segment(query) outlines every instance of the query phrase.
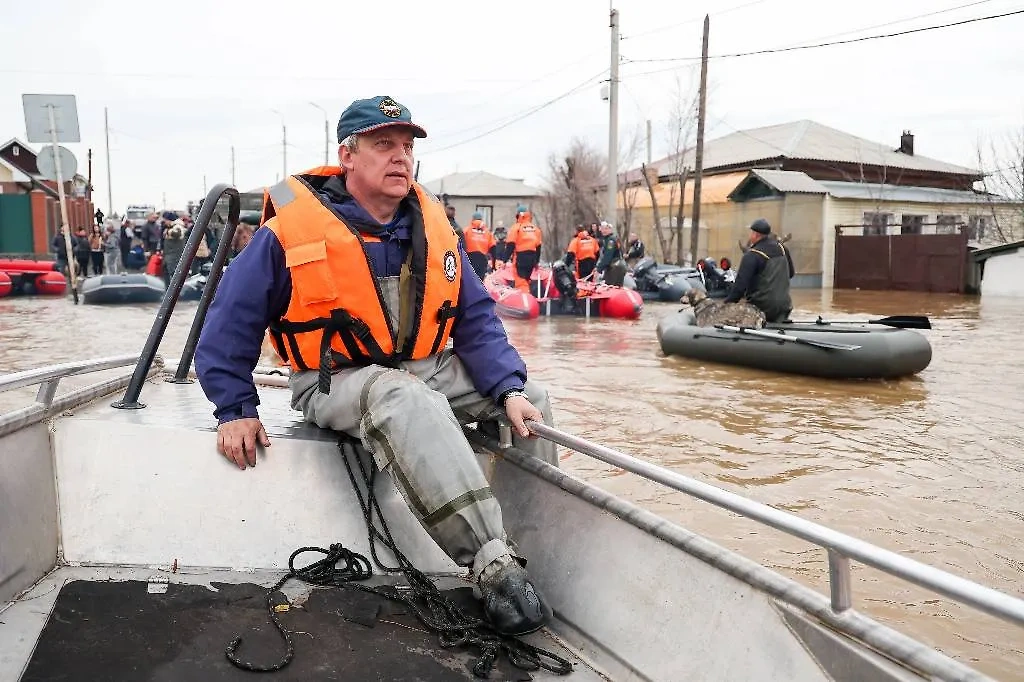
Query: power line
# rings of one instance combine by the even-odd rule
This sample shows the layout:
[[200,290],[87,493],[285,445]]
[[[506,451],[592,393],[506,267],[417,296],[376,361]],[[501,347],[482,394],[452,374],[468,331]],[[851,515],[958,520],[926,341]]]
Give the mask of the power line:
[[504,123],[496,127],[461,141],[446,145],[436,149],[430,149],[418,155],[422,157],[437,153],[470,143],[497,132],[538,112],[573,94],[586,86],[591,84],[609,70],[604,68],[603,70],[587,79],[571,89],[543,103],[525,111]]
[[[1024,14],[1024,8],[1004,13],[973,18],[945,24],[905,30],[897,32],[805,45],[763,49],[749,52],[729,53],[709,56],[709,59],[718,59],[742,57],[789,52],[847,44],[894,37],[936,30]],[[632,60],[628,63],[659,63],[689,61],[699,61],[701,57],[690,57],[664,58]]]
[[[991,2],[994,0],[975,0],[977,1],[944,9],[929,12],[896,20],[888,21],[882,23],[818,37],[813,39],[815,41],[828,40],[844,36],[857,34],[865,31],[878,29],[941,14],[947,13]],[[796,45],[802,44],[807,41],[802,41]]]
[[[687,20],[666,26],[656,28],[645,31],[624,36],[621,40],[625,40],[654,34],[677,28],[681,26],[697,23],[703,21],[703,15],[702,17]],[[765,2],[767,0],[754,0],[744,4],[725,9],[720,11],[711,13],[710,16],[718,16],[742,9]]]

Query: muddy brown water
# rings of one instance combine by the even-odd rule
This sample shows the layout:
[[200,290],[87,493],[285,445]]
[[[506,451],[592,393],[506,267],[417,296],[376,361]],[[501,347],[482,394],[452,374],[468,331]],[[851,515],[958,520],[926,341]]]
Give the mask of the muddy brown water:
[[[508,332],[530,367],[531,377],[546,384],[552,395],[558,427],[699,479],[813,520],[997,589],[1024,597],[1024,428],[1019,417],[1024,403],[1024,301],[925,294],[795,290],[796,318],[857,319],[899,314],[923,314],[932,317],[933,363],[918,376],[894,381],[829,381],[664,357],[653,333],[658,319],[679,306],[648,303],[639,321],[556,319],[504,322]],[[1024,680],[1024,630],[861,566],[854,566],[854,607],[1000,679]],[[106,307],[74,306],[70,299],[0,299],[0,373],[71,359],[140,352],[156,312],[156,305]],[[827,594],[826,551],[586,457],[565,452],[561,464],[567,470]],[[195,303],[178,305],[161,350],[171,363],[184,343]],[[0,412],[25,405],[34,393],[24,390],[0,395]],[[80,376],[65,383],[74,387],[96,380]]]

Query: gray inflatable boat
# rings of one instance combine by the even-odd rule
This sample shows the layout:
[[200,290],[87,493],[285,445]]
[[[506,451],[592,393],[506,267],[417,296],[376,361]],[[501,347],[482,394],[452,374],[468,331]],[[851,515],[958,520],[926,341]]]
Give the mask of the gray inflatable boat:
[[87,304],[126,304],[160,302],[166,288],[164,281],[157,277],[140,273],[105,275],[94,276],[84,279],[81,285],[82,300]]
[[925,336],[913,331],[868,324],[814,323],[789,323],[768,325],[765,329],[748,332],[730,331],[713,327],[698,327],[692,310],[685,309],[661,319],[657,326],[657,334],[663,353],[695,359],[826,378],[893,378],[915,374],[926,368],[931,360],[931,347]]

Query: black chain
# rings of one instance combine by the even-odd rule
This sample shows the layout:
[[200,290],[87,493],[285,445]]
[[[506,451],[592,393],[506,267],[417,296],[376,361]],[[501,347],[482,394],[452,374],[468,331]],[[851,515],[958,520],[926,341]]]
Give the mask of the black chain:
[[[290,632],[280,623],[272,596],[294,577],[312,585],[354,588],[404,604],[429,629],[436,633],[441,648],[473,647],[480,652],[472,668],[475,677],[487,678],[500,654],[504,653],[513,666],[528,671],[544,669],[559,675],[572,673],[572,663],[554,653],[531,645],[515,637],[500,634],[487,622],[469,615],[442,593],[426,575],[414,567],[405,555],[399,551],[380,509],[374,489],[377,471],[375,467],[366,467],[352,444],[352,458],[345,455],[345,437],[339,443],[349,476],[367,524],[371,558],[386,573],[403,573],[408,583],[408,588],[399,589],[392,585],[375,587],[353,583],[372,576],[372,568],[366,557],[333,543],[329,549],[306,547],[296,550],[289,558],[289,571],[267,592],[266,601],[270,619],[286,643],[286,653],[276,664],[260,665],[241,660],[236,652],[242,641],[241,636],[236,636],[224,651],[229,661],[238,668],[254,672],[274,672],[287,666],[295,656],[294,643]],[[325,554],[322,559],[302,568],[295,569],[295,557],[307,551]],[[397,559],[398,567],[385,566],[378,558],[376,545],[380,541]],[[366,496],[361,490],[351,463],[354,458],[366,489]],[[376,513],[380,527],[373,521]]]

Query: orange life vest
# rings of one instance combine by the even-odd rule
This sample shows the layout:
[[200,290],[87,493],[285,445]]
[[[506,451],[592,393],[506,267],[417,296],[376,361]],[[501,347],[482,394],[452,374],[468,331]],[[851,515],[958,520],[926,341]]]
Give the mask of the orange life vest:
[[531,214],[527,212],[521,215],[518,222],[512,226],[507,235],[506,242],[514,245],[513,252],[528,251],[535,251],[542,243],[542,234],[540,228],[533,224]]
[[415,287],[412,323],[403,348],[396,348],[397,334],[363,244],[380,240],[348,226],[318,195],[313,184],[322,184],[322,178],[342,173],[338,167],[322,167],[290,177],[268,190],[264,210],[265,226],[274,232],[283,247],[292,282],[291,298],[284,317],[270,325],[271,338],[278,353],[297,371],[320,369],[320,392],[330,393],[330,371],[343,366],[377,364],[394,367],[401,360],[426,358],[439,352],[447,343],[456,311],[461,279],[461,259],[458,252],[458,239],[439,201],[414,182],[413,187],[423,217],[415,217],[408,264]]
[[585,231],[581,231],[570,243],[567,251],[574,254],[577,260],[592,259],[596,259],[599,249],[599,245],[597,241]]
[[469,227],[464,230],[464,242],[467,253],[481,253],[488,254],[495,244],[495,240],[490,230],[480,221],[474,220]]

